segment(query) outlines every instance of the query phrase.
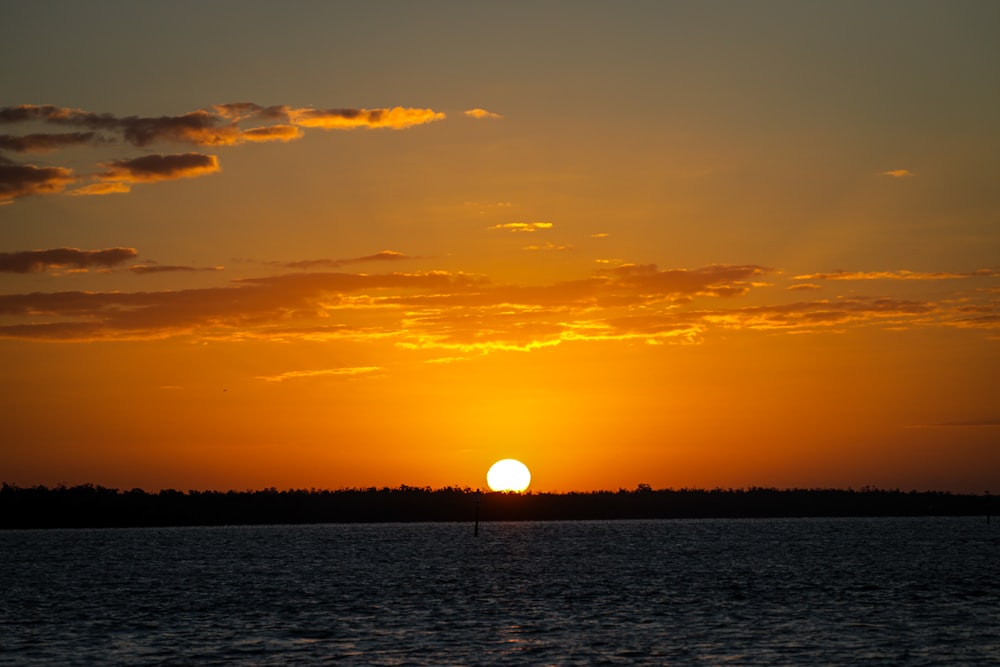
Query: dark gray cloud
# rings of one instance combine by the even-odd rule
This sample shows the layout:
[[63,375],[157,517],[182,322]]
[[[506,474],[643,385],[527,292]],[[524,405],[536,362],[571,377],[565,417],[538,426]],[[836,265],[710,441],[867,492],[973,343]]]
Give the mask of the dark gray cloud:
[[62,248],[0,253],[0,271],[18,273],[39,272],[54,268],[58,269],[65,268],[87,269],[96,267],[110,268],[131,260],[137,256],[137,251],[133,248],[118,247],[99,250],[82,250],[75,248]]
[[76,180],[71,169],[59,167],[39,167],[34,165],[13,163],[0,157],[0,205],[7,204],[20,197],[39,194],[51,194],[60,192]]
[[0,135],[0,150],[8,150],[20,153],[39,152],[48,152],[63,148],[94,143],[98,141],[98,135],[94,132],[72,132],[70,133],[56,133],[52,134],[40,133],[19,136],[6,134]]
[[384,250],[373,254],[359,257],[342,259],[321,259],[305,260],[283,263],[280,265],[286,268],[303,269],[308,270],[322,268],[337,268],[345,265],[368,262],[377,262],[409,260],[414,258],[399,252],[390,250]]
[[127,271],[141,275],[160,273],[192,272],[211,271],[221,271],[224,267],[199,267],[176,265],[141,264],[128,267]]

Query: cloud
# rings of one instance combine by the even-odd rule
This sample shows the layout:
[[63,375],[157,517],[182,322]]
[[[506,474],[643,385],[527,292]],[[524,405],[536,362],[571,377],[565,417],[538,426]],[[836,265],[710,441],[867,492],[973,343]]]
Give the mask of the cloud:
[[513,204],[510,202],[497,202],[483,201],[479,202],[473,201],[468,201],[464,204],[467,206],[482,208],[510,208]]
[[62,248],[0,253],[0,272],[27,273],[66,268],[89,269],[94,267],[109,268],[133,259],[137,256],[137,251],[133,248],[117,247],[100,250],[82,250],[75,248]]
[[[131,116],[127,117],[117,117],[110,114],[98,114],[77,109],[63,108],[50,105],[22,105],[0,109],[0,124],[5,124],[36,121],[62,126],[73,126],[120,134],[125,141],[139,147],[145,147],[157,141],[170,141],[191,143],[199,145],[229,145],[240,142],[240,129],[231,123],[220,125],[221,117],[205,110],[199,110],[176,116],[146,117]],[[102,135],[91,132],[90,140],[108,141]]]
[[904,328],[932,324],[956,326],[954,313],[949,313],[946,318],[935,303],[904,299],[859,296],[828,300],[821,300],[774,305],[747,307],[724,313],[716,313],[705,316],[712,322],[729,328],[772,329],[795,331],[824,330],[852,325],[864,326],[876,323],[885,328]]
[[481,108],[473,108],[463,112],[465,116],[476,119],[500,119],[504,117],[500,114],[491,112]]
[[[443,358],[508,350],[527,351],[565,343],[636,342],[647,344],[690,344],[705,341],[707,332],[748,330],[792,334],[807,334],[873,327],[896,330],[935,327],[974,329],[991,333],[1000,330],[1000,304],[989,292],[975,290],[937,300],[852,295],[848,297],[781,302],[788,290],[762,290],[764,277],[775,271],[760,265],[713,265],[692,269],[630,264],[599,270],[581,278],[544,284],[502,284],[481,276],[441,271],[406,273],[298,272],[235,280],[225,285],[198,289],[122,292],[63,291],[0,295],[0,337],[45,341],[77,341],[182,337],[205,341],[221,340],[383,342],[403,349],[436,351]],[[368,256],[336,261],[393,261],[400,253],[385,251]],[[331,372],[293,371],[287,379]],[[192,267],[165,267],[161,270],[196,270]],[[753,292],[754,302],[743,302]],[[779,302],[765,301],[768,294]]]
[[269,382],[281,382],[292,379],[304,379],[327,376],[352,377],[364,375],[369,375],[381,372],[383,369],[377,366],[365,366],[361,367],[346,367],[329,369],[290,371],[276,375],[270,376],[257,376],[257,379],[263,380]]
[[914,173],[906,169],[897,169],[893,170],[890,170],[879,172],[879,175],[887,176],[898,179],[910,177],[914,176]]
[[73,132],[71,133],[56,133],[52,134],[40,133],[18,136],[5,134],[0,136],[0,150],[9,150],[20,153],[37,152],[49,152],[62,148],[95,143],[98,137],[95,132]]
[[213,271],[220,271],[225,268],[220,266],[212,267],[198,267],[175,265],[161,265],[154,264],[150,265],[135,265],[128,267],[127,271],[141,275],[159,273],[190,272]]
[[104,164],[106,170],[96,176],[103,181],[112,181],[128,183],[146,183],[183,178],[191,178],[213,173],[219,170],[218,160],[216,156],[197,153],[185,153],[168,155],[156,154],[130,159],[119,160]]
[[[144,117],[138,116],[119,116],[51,105],[21,105],[0,108],[0,126],[31,124],[78,128],[75,132],[0,134],[0,149],[23,153],[48,153],[67,148],[117,144],[146,149],[160,143],[185,144],[202,147],[227,147],[250,143],[295,141],[303,137],[303,128],[337,129],[376,128],[403,129],[444,119],[446,114],[429,109],[401,107],[370,109],[332,109],[292,108],[286,105],[262,106],[252,102],[234,102],[173,116]],[[196,153],[184,153],[182,157],[174,155],[127,157],[94,166],[105,171],[81,176],[99,181],[67,191],[71,195],[98,195],[129,192],[128,183],[151,182],[203,175],[218,170],[217,157],[202,155],[199,163],[192,162]],[[80,180],[72,170],[59,166],[39,166],[13,163],[0,157],[0,205],[8,204],[21,196],[62,193],[69,184]],[[249,128],[240,125],[245,122],[257,125]]]
[[800,291],[817,290],[822,289],[821,286],[815,284],[809,283],[802,283],[789,286],[787,289],[791,291]]
[[795,276],[794,280],[858,281],[873,280],[911,280],[918,281],[963,279],[977,277],[995,277],[1000,276],[1000,270],[990,269],[981,269],[970,272],[917,272],[905,270],[893,271],[853,272],[840,271],[829,273],[806,274]]
[[119,121],[113,116],[109,114],[98,114],[77,109],[58,107],[51,105],[38,105],[25,104],[16,106],[0,108],[0,125],[28,122],[44,122],[57,125],[86,127],[94,129],[108,129],[116,127]]
[[340,259],[326,259],[304,260],[280,264],[286,268],[305,269],[328,268],[337,268],[346,265],[358,263],[371,262],[399,261],[413,259],[415,259],[400,252],[389,250],[384,250],[373,254],[354,258]]
[[77,188],[67,192],[68,195],[77,196],[97,196],[111,194],[127,193],[131,191],[130,185],[123,182],[100,182]]
[[286,142],[300,139],[303,135],[302,131],[297,127],[290,125],[279,124],[250,129],[242,132],[241,136],[244,140],[252,142],[266,142],[275,141]]
[[237,102],[212,105],[212,109],[221,117],[231,120],[239,121],[246,118],[262,120],[287,120],[287,106],[279,105],[266,107],[250,102]]
[[164,116],[156,118],[126,117],[118,121],[126,141],[138,147],[145,147],[160,141],[168,141],[182,143],[189,143],[201,146],[223,146],[241,143],[241,132],[235,124],[219,125],[219,117],[207,111],[200,110],[177,116]]
[[431,272],[412,274],[382,274],[376,275],[336,273],[290,274],[264,278],[244,279],[223,287],[152,292],[90,292],[74,291],[21,294],[0,294],[0,314],[28,319],[24,323],[0,327],[0,336],[37,339],[78,340],[125,338],[157,338],[193,332],[244,330],[247,326],[304,321],[325,316],[329,310],[352,304],[351,296],[360,292],[375,294],[387,290],[399,293],[415,290],[430,293],[464,291],[481,284],[483,280],[461,274]]
[[693,270],[680,269],[660,270],[654,265],[638,265],[629,264],[604,271],[613,285],[629,288],[652,294],[691,295],[708,295],[724,297],[740,296],[745,294],[754,283],[746,282],[752,278],[762,276],[773,271],[773,269],[756,265],[715,265]]
[[523,249],[529,251],[568,251],[574,248],[570,245],[561,245],[550,242],[545,242],[547,243],[538,245],[539,244],[525,246]]
[[31,195],[59,193],[76,180],[72,170],[59,167],[39,167],[34,165],[13,163],[0,157],[0,205],[7,204],[18,198]]
[[531,233],[540,230],[545,230],[553,228],[553,223],[549,222],[533,222],[529,223],[521,222],[512,222],[493,225],[486,229],[496,231],[524,232]]
[[591,234],[591,238],[599,239],[600,238],[606,238],[610,236],[610,234],[601,232],[602,233],[597,233]]
[[394,107],[395,108],[365,109],[316,109],[310,108],[288,109],[286,114],[292,123],[299,126],[325,129],[347,130],[361,128],[369,129],[386,128],[399,130],[444,119],[446,114],[429,109]]

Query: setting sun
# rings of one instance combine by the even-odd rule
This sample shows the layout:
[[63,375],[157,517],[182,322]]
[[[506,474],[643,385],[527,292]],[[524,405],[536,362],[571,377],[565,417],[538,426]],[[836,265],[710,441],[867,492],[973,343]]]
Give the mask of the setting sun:
[[490,488],[494,491],[508,491],[521,492],[527,489],[531,480],[530,470],[522,463],[514,459],[504,459],[493,464],[487,474],[487,481]]

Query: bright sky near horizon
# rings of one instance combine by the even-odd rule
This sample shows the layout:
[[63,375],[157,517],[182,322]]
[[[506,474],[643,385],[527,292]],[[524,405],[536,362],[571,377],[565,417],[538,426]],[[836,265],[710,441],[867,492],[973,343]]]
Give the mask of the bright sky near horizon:
[[1000,486],[1000,3],[983,1],[413,2],[97,2],[0,3],[0,345],[4,367],[0,480],[18,485],[94,483],[128,489],[328,488],[408,485],[483,487],[490,463],[510,456],[530,466],[533,491],[685,487],[876,487],[980,493]]

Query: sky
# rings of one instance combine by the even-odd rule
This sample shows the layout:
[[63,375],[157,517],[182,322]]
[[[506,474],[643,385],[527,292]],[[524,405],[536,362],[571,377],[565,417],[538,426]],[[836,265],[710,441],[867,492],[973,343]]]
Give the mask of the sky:
[[21,486],[91,483],[123,489],[360,488],[394,486],[485,488],[486,470],[497,459],[518,458],[530,467],[534,492],[667,488],[890,488],[977,493],[1000,490],[1000,266],[1000,4],[987,1],[904,1],[406,2],[41,2],[0,3],[0,358],[4,359],[0,480]]

